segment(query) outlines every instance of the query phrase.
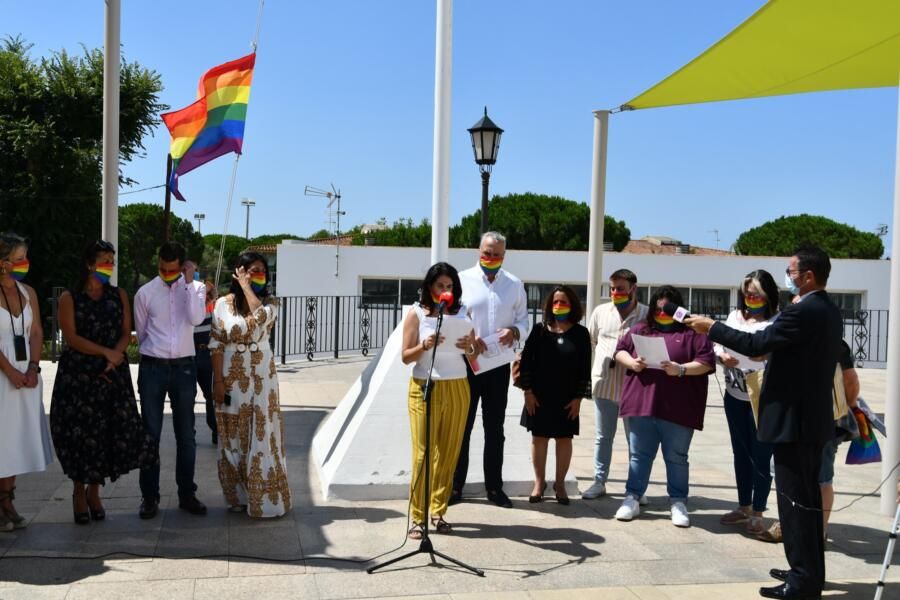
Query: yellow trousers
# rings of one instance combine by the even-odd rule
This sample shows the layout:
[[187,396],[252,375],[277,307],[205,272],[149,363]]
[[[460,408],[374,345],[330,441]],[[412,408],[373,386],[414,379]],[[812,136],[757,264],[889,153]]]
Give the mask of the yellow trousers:
[[[466,378],[435,381],[431,399],[431,424],[430,515],[440,516],[445,515],[452,489],[452,481],[464,433],[470,400],[469,384]],[[412,378],[409,385],[408,404],[412,442],[411,504],[413,522],[424,523],[424,500],[423,496],[425,479],[424,459],[425,451],[425,407],[423,390],[424,380]]]

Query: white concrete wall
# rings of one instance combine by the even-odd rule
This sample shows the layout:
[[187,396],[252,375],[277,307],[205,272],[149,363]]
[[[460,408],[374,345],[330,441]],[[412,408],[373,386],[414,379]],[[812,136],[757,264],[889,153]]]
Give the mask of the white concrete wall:
[[[329,295],[356,295],[361,293],[361,279],[366,278],[421,278],[430,265],[430,248],[373,247],[361,246],[342,247],[340,253],[340,277],[334,277],[334,246],[284,243],[278,246],[277,291],[278,296]],[[635,271],[641,284],[670,284],[687,287],[736,288],[746,273],[761,268],[772,273],[780,285],[788,260],[782,257],[667,255],[643,255],[606,252],[603,259],[604,271],[608,274],[622,267]],[[564,283],[584,284],[587,271],[587,252],[521,251],[510,249],[503,267],[527,282]],[[866,260],[834,259],[828,289],[832,292],[862,292],[862,308],[887,310],[890,282],[890,263],[886,260]],[[450,249],[449,261],[460,270],[476,264],[478,251],[472,249]]]

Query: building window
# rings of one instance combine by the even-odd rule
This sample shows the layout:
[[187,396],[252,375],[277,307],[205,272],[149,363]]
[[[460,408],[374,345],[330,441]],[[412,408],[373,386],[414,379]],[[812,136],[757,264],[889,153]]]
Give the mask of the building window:
[[854,317],[857,312],[861,310],[862,300],[862,293],[833,293],[829,292],[829,298],[841,311],[842,316],[846,318]]
[[364,279],[362,281],[362,301],[366,304],[396,305],[399,297],[400,281],[397,279]]
[[692,288],[691,293],[690,311],[693,313],[711,315],[717,317],[726,317],[729,311],[730,295],[730,290],[724,289],[714,289]]
[[422,284],[422,280],[413,280],[405,279],[400,281],[400,301],[402,305],[409,305],[417,302],[420,298],[420,292]]

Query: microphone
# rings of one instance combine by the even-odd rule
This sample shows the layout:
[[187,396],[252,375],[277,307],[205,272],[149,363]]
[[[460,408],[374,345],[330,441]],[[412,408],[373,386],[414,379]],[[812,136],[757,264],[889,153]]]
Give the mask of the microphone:
[[678,306],[672,302],[668,302],[662,307],[662,311],[673,318],[676,322],[683,323],[684,319],[692,316],[686,308]]
[[454,300],[453,294],[448,291],[443,291],[439,296],[439,303],[437,308],[439,313],[443,313],[444,310],[449,306],[453,304]]

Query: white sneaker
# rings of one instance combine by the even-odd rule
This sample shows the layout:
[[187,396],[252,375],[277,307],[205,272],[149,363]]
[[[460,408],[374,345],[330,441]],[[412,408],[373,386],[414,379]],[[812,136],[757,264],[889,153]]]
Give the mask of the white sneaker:
[[671,504],[671,522],[677,527],[690,527],[690,521],[686,507],[683,502],[678,501]]
[[582,499],[593,499],[598,498],[606,494],[606,490],[605,483],[601,482],[595,482],[587,489],[582,493]]
[[615,515],[615,519],[622,521],[631,521],[632,519],[640,514],[639,502],[629,495],[625,499]]
[[645,506],[649,504],[649,501],[646,495],[642,495],[639,500],[640,507],[641,506]]

